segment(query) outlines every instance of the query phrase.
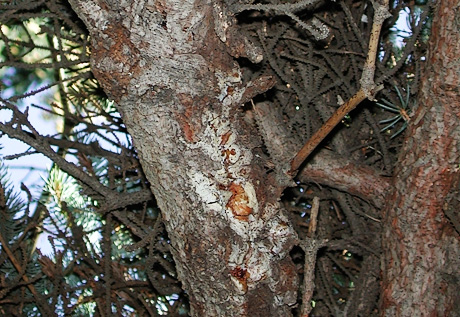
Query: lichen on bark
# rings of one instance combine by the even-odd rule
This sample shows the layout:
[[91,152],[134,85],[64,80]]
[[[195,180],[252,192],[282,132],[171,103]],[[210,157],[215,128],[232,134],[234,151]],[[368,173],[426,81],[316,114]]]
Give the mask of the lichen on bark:
[[[253,316],[255,312],[283,316],[290,315],[290,308],[297,300],[297,274],[288,253],[296,241],[295,233],[278,201],[283,188],[262,168],[263,153],[259,152],[260,138],[241,116],[240,104],[248,95],[238,65],[234,60],[235,50],[231,50],[231,20],[226,20],[219,9],[224,7],[223,2],[205,1],[138,1],[135,6],[122,1],[112,6],[102,1],[86,1],[72,0],[72,5],[89,28],[93,41],[92,67],[106,92],[115,100],[139,154],[143,168],[160,207],[171,242],[171,251],[176,261],[178,276],[189,296],[193,314],[199,316]],[[247,47],[254,61],[261,60],[255,47]],[[239,40],[238,54],[243,55],[247,42]]]

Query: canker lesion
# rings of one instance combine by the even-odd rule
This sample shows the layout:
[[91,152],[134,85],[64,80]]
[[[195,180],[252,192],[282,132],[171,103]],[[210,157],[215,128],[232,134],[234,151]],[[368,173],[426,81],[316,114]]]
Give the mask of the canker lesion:
[[228,189],[232,194],[226,206],[228,208],[231,210],[236,219],[246,221],[248,221],[248,216],[254,211],[249,205],[249,198],[246,192],[241,184],[233,182],[228,186]]
[[231,135],[232,135],[231,131],[228,131],[221,136],[221,141],[220,146],[224,146],[228,141]]
[[247,269],[241,268],[240,266],[236,266],[234,269],[230,270],[230,275],[234,278],[236,283],[239,283],[239,287],[245,294],[247,291],[248,287],[247,283],[250,276],[250,275]]

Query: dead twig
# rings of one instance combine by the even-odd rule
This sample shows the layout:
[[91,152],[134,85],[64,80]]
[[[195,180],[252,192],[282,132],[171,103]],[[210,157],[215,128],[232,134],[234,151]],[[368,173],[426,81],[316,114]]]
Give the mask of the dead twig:
[[318,240],[314,238],[317,226],[317,218],[319,210],[320,199],[316,195],[313,199],[310,217],[310,223],[308,231],[309,237],[300,242],[300,246],[305,253],[304,273],[301,315],[303,317],[307,317],[312,309],[311,302],[313,295],[315,284],[311,282],[314,281],[315,266],[317,251],[326,245],[327,241],[326,239]]

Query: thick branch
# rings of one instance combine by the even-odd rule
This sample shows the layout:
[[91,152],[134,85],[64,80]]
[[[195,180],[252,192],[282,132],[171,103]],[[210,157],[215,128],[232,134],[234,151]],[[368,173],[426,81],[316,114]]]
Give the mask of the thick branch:
[[[288,252],[296,241],[296,235],[278,201],[282,190],[260,164],[259,154],[260,139],[254,129],[242,118],[240,105],[247,98],[270,87],[270,78],[260,79],[247,85],[243,85],[242,74],[233,56],[251,55],[255,61],[261,59],[255,54],[245,54],[245,48],[233,50],[226,45],[232,45],[225,32],[228,26],[222,17],[222,1],[198,0],[167,0],[148,5],[117,2],[117,10],[111,10],[101,5],[102,21],[95,22],[92,6],[85,8],[87,2],[73,0],[92,34],[92,70],[106,92],[116,101],[124,122],[137,148],[142,166],[160,208],[170,238],[178,276],[190,299],[192,316],[251,316],[262,311],[268,315],[287,316],[296,300],[297,276]],[[238,40],[241,45],[247,45],[248,41]]]
[[448,198],[459,195],[460,174],[458,165],[460,161],[460,93],[460,64],[458,59],[460,50],[460,24],[458,18],[459,4],[457,0],[442,0],[437,3],[437,13],[433,20],[425,73],[421,81],[418,107],[410,121],[395,172],[393,190],[387,199],[388,203],[385,211],[383,241],[384,255],[382,316],[456,316],[460,310],[458,298],[460,283],[460,237],[443,212],[453,201]]
[[390,188],[390,179],[383,176],[379,176],[374,169],[364,166],[358,165],[342,157],[337,156],[330,152],[324,150],[317,154],[314,159],[307,164],[298,175],[298,179],[303,182],[313,182],[331,187],[351,194],[359,197],[369,202],[378,208],[382,208],[385,202],[385,198]]

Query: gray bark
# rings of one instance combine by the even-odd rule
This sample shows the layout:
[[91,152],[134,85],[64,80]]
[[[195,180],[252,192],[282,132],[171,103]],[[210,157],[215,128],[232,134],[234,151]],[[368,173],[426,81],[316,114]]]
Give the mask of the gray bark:
[[286,317],[297,298],[297,274],[288,253],[296,241],[296,235],[278,201],[283,187],[264,170],[265,159],[259,148],[261,140],[244,119],[240,110],[241,103],[271,86],[270,80],[263,78],[254,83],[244,84],[240,70],[233,56],[246,56],[255,62],[263,59],[257,50],[232,32],[232,21],[221,2],[206,0],[123,1],[71,0],[72,6],[86,24],[92,36],[92,69],[105,90],[116,102],[139,153],[142,165],[161,210],[171,242],[173,256],[176,262],[178,276],[189,296],[193,316],[256,316],[260,314]]

